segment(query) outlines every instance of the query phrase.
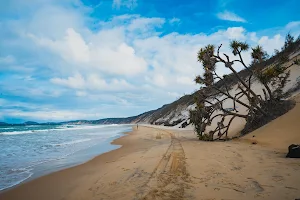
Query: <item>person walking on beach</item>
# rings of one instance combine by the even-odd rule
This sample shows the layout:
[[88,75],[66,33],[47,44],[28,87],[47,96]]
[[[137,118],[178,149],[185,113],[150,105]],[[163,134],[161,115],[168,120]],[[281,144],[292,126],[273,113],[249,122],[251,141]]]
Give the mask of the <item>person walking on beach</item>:
[[138,129],[138,123],[137,125],[137,131]]

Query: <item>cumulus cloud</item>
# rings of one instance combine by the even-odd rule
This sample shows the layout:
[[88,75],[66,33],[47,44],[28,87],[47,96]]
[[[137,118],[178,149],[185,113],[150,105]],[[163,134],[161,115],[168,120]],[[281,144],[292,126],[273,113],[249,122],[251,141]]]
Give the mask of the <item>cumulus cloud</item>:
[[264,36],[262,37],[258,40],[258,44],[264,47],[264,51],[265,49],[269,54],[273,53],[275,49],[281,50],[279,49],[283,46],[285,38],[279,34],[276,34],[276,35],[272,37]]
[[[61,85],[73,89],[90,90],[95,91],[93,90],[108,91],[114,91],[129,90],[134,88],[134,86],[133,86],[123,79],[119,80],[117,79],[113,79],[109,82],[101,78],[96,74],[89,74],[85,79],[81,74],[77,73],[73,76],[69,77],[65,79],[61,78],[52,78],[50,81],[55,84]],[[82,96],[84,95],[80,95],[78,96]],[[84,93],[79,93],[82,94]]]
[[245,40],[246,38],[244,34],[245,33],[245,29],[242,27],[231,27],[233,28],[228,28],[226,31],[226,33],[228,37],[228,39],[234,40],[232,39],[241,40]]
[[[143,58],[137,56],[134,49],[130,46],[124,42],[119,42],[118,44],[101,43],[102,40],[98,41],[97,40],[88,43],[83,39],[81,35],[71,28],[66,29],[66,34],[63,38],[55,40],[51,40],[50,38],[39,37],[29,33],[29,37],[33,39],[36,44],[40,45],[53,51],[53,53],[62,58],[69,64],[73,65],[80,66],[80,68],[85,68],[85,70],[97,71],[107,73],[117,74],[124,75],[134,75],[143,71],[146,69],[147,65]],[[102,37],[102,35],[107,33],[103,33],[98,35],[98,37]]]
[[227,11],[223,11],[225,12],[221,12],[217,14],[217,17],[222,20],[230,21],[239,22],[246,23],[247,21],[243,18],[234,13]]

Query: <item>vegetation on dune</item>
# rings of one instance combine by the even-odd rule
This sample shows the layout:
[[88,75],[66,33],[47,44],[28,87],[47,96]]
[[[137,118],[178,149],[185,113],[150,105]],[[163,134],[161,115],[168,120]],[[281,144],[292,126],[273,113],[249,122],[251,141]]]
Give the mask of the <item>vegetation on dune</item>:
[[[230,42],[230,47],[235,59],[230,59],[229,55],[221,52],[222,44],[217,47],[210,45],[200,49],[198,53],[198,60],[202,65],[204,70],[203,74],[196,77],[194,81],[202,86],[195,99],[196,105],[196,109],[190,111],[190,121],[195,127],[199,140],[209,141],[223,139],[228,139],[228,132],[232,122],[236,118],[243,118],[246,122],[242,135],[259,127],[281,115],[291,108],[291,102],[283,100],[283,89],[288,81],[290,74],[288,68],[295,64],[299,64],[298,59],[288,66],[284,65],[289,59],[288,54],[299,42],[299,37],[296,41],[289,33],[281,52],[277,51],[271,59],[260,45],[251,49],[247,43],[235,40]],[[216,72],[217,65],[221,64],[232,72],[230,75],[221,76]],[[251,65],[246,65],[241,53],[249,50],[250,48],[252,60]],[[254,91],[252,85],[255,80],[259,81],[263,86],[260,92]],[[234,64],[238,64],[243,66],[245,69],[238,73],[234,68]],[[246,112],[240,114],[236,107],[246,107]],[[212,131],[207,128],[215,121],[217,125]],[[225,102],[233,106],[229,109],[224,107]],[[232,92],[233,84],[237,84],[236,92]],[[266,67],[270,65],[270,59],[275,66]],[[243,97],[247,101],[242,101]]]

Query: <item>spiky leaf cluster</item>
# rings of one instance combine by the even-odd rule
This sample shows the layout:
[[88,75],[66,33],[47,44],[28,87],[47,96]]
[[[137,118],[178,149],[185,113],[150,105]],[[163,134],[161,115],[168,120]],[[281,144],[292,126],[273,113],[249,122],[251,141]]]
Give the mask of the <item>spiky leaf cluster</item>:
[[207,86],[211,85],[214,81],[213,77],[213,73],[215,69],[217,60],[214,56],[215,48],[213,45],[207,45],[206,47],[202,48],[199,50],[197,58],[198,58],[198,61],[202,63],[204,71],[203,78],[199,76],[196,77],[195,82],[200,84],[204,84]]
[[287,69],[281,65],[275,65],[277,66],[273,67],[267,69],[263,71],[257,71],[256,74],[257,77],[261,83],[266,84],[273,82],[277,78],[278,78],[280,74],[285,73],[283,72]]
[[215,48],[214,45],[208,45],[205,47],[200,49],[198,53],[198,61],[202,63],[203,67],[207,70],[208,70],[212,71],[215,70],[216,59],[214,57]]
[[242,52],[243,51],[247,51],[249,49],[249,45],[245,42],[241,42],[236,40],[234,40],[230,42],[230,47],[232,51],[233,54],[236,55]]
[[264,51],[262,47],[258,45],[259,46],[257,46],[253,48],[252,47],[252,51],[251,56],[254,62],[254,63],[258,63],[264,61],[268,58],[268,54]]

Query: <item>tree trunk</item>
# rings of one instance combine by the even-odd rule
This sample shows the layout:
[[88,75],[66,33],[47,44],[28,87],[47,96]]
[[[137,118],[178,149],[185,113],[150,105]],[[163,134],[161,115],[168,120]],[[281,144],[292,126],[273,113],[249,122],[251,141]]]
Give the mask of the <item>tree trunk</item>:
[[[242,80],[242,79],[231,65],[227,67],[231,68],[230,69],[235,75],[246,89],[253,95],[256,100],[258,100],[258,96],[250,89],[252,88],[249,88],[247,84],[246,84],[244,80]],[[263,111],[260,107],[256,105],[255,107],[264,115],[267,116],[267,113]]]

